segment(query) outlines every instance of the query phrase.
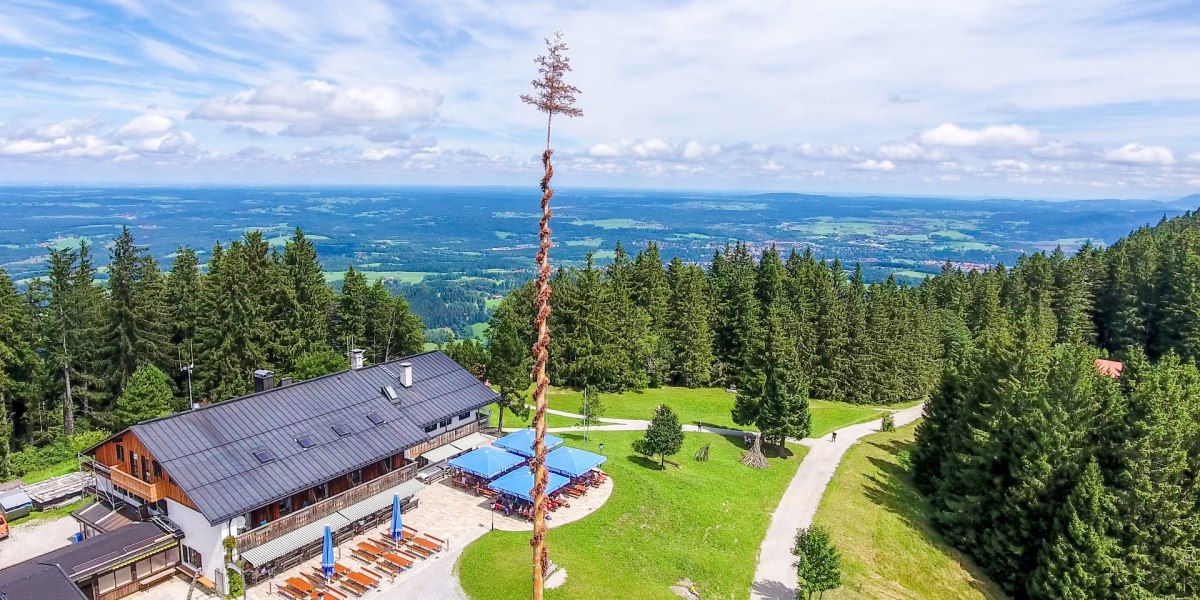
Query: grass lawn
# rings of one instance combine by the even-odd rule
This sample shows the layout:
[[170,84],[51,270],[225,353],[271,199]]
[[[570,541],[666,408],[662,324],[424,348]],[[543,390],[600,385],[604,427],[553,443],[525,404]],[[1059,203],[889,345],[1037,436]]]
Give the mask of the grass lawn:
[[911,449],[915,428],[911,425],[890,433],[879,433],[866,437],[847,452],[823,497],[815,521],[829,528],[842,557],[843,587],[830,593],[829,600],[846,599],[946,598],[965,599],[999,599],[1007,597],[969,559],[947,545],[931,526],[927,503],[916,491],[908,472],[899,466],[898,454]]
[[31,484],[43,481],[48,479],[77,471],[79,469],[76,459],[69,459],[58,463],[54,464],[45,468],[29,472],[19,478],[27,484]]
[[[734,429],[749,429],[733,423],[730,412],[736,396],[720,388],[695,388],[664,387],[616,394],[602,394],[600,398],[604,408],[604,417],[650,420],[656,407],[665,403],[678,413],[681,423],[694,424],[697,420],[712,426]],[[838,428],[879,418],[882,412],[878,407],[854,405],[845,403],[814,400],[809,403],[813,416],[812,437],[821,437]],[[548,393],[551,408],[578,414],[582,404],[582,392],[563,388],[551,388]]]
[[[573,433],[566,436],[570,445],[595,451],[602,440],[609,460],[604,467],[615,483],[612,497],[591,516],[548,532],[551,559],[568,571],[567,581],[561,588],[545,592],[548,600],[616,598],[669,600],[675,597],[667,588],[683,577],[692,578],[704,598],[748,598],[760,544],[772,513],[806,450],[800,446],[791,447],[796,454],[785,460],[773,459],[766,470],[753,470],[738,462],[743,453],[738,439],[708,434],[687,434],[681,452],[673,459],[680,465],[660,472],[656,463],[633,454],[630,444],[641,436],[639,432],[595,432],[589,444]],[[484,536],[465,549],[457,567],[464,590],[474,600],[523,600],[530,597],[529,533],[494,531]],[[697,462],[692,458],[697,449],[711,443],[709,462]]]
[[[527,419],[520,419],[511,412],[505,412],[503,425],[505,428],[528,427],[532,427],[532,419],[533,413],[531,409]],[[571,427],[579,424],[577,419],[550,414],[547,414],[547,427]],[[491,426],[498,426],[499,407],[494,404],[487,407],[493,412],[489,420]]]
[[[435,274],[430,272],[396,271],[360,271],[371,285],[378,279],[392,280],[402,283],[419,283],[427,276]],[[326,283],[330,283],[344,280],[345,272],[335,272],[325,271],[324,276]]]
[[481,323],[474,323],[471,325],[472,337],[477,340],[485,340],[488,332],[488,323]]

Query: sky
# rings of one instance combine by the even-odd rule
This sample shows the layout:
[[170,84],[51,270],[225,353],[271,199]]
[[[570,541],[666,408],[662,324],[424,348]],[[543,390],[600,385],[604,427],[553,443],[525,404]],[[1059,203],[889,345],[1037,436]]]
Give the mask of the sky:
[[518,99],[531,88],[546,35],[563,31],[584,117],[554,122],[555,183],[570,186],[1067,198],[1174,198],[1200,192],[1200,4],[1194,0],[912,1],[742,0],[559,2],[241,0],[63,2],[6,0],[0,15],[0,183],[537,185],[545,117]]

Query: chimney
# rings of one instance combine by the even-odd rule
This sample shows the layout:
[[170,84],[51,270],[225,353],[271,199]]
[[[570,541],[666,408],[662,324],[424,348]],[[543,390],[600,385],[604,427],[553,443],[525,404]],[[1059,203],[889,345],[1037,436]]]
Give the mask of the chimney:
[[274,374],[272,371],[264,369],[259,369],[254,372],[254,389],[255,393],[268,391],[274,388]]
[[404,362],[399,365],[401,369],[400,380],[401,385],[405,388],[411,387],[413,382],[413,373],[412,364],[408,362]]
[[350,368],[353,370],[361,369],[364,365],[364,350],[360,349],[352,349],[349,351],[350,363]]
[[284,387],[293,384],[293,378],[289,376],[285,376],[280,378],[280,382],[279,387]]

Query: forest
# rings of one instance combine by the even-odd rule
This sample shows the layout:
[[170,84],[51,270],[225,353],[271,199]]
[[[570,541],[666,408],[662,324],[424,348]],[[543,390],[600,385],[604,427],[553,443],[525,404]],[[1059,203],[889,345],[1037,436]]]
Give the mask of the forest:
[[[934,522],[952,543],[971,555],[1016,598],[1194,598],[1200,596],[1200,500],[1197,475],[1200,468],[1200,296],[1200,217],[1189,214],[1137,231],[1106,249],[1085,248],[1073,257],[1033,255],[1022,259],[1012,271],[1000,267],[983,274],[944,273],[930,282],[944,320],[944,372],[919,427],[913,459],[915,480],[931,501]],[[1101,371],[1094,361],[1109,354],[1125,363],[1119,378]]]
[[99,283],[92,247],[85,242],[77,248],[51,250],[48,275],[20,291],[0,269],[0,477],[16,476],[72,457],[81,447],[129,424],[186,408],[189,402],[215,402],[252,392],[254,369],[270,369],[278,376],[306,379],[348,367],[346,350],[362,348],[369,362],[421,352],[425,341],[424,326],[403,297],[390,293],[379,280],[372,286],[351,265],[338,292],[326,285],[313,244],[298,229],[282,248],[272,249],[259,231],[252,231],[225,247],[217,243],[202,269],[195,249],[179,247],[167,272],[134,239],[127,227],[110,245],[106,282]]

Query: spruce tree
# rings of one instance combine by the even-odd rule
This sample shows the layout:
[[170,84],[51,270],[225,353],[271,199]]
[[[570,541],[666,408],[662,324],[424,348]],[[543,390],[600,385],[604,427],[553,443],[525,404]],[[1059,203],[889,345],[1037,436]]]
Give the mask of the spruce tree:
[[35,383],[39,360],[34,348],[34,327],[30,307],[16,290],[12,281],[4,270],[0,268],[0,479],[7,479],[9,475],[9,452],[12,442],[13,424],[10,418],[13,406],[31,401],[36,395]]
[[768,310],[765,324],[764,339],[756,345],[750,366],[742,380],[732,412],[733,421],[740,425],[755,425],[762,433],[764,441],[776,443],[782,454],[787,438],[806,438],[812,428],[806,387],[803,382],[795,347],[788,339],[781,314],[785,311],[780,307],[772,305]]
[[280,262],[282,283],[281,289],[286,291],[284,302],[288,313],[281,315],[281,327],[286,334],[281,342],[282,347],[280,353],[285,363],[307,353],[319,352],[330,348],[328,341],[330,334],[327,314],[331,311],[334,296],[333,292],[325,282],[324,276],[314,244],[297,228],[294,232],[292,239],[285,244]]
[[514,292],[497,307],[489,323],[489,342],[487,350],[487,368],[490,383],[498,389],[498,428],[503,429],[504,412],[510,412],[522,419],[528,417],[527,390],[531,382],[532,355],[529,351],[532,342],[528,337],[532,323],[525,321],[514,304],[521,302],[532,302],[523,289]]
[[668,319],[670,302],[672,293],[657,245],[650,241],[644,251],[638,253],[632,266],[631,293],[634,305],[644,309],[649,319],[649,326],[645,336],[649,353],[647,367],[649,387],[656,387],[666,384],[672,378],[674,363],[671,340],[673,325]]
[[1106,597],[1112,593],[1114,562],[1117,549],[1110,532],[1116,528],[1116,516],[1111,495],[1105,486],[1098,463],[1094,459],[1089,461],[1063,504],[1057,509],[1051,533],[1038,557],[1038,565],[1029,580],[1028,594],[1033,599],[1091,600]]
[[669,406],[661,405],[656,408],[655,413],[645,433],[643,438],[634,442],[634,451],[645,456],[651,457],[660,456],[660,468],[665,470],[665,457],[677,454],[681,448],[684,437],[681,425],[676,414]]
[[341,289],[338,300],[338,307],[336,325],[334,329],[334,346],[344,352],[354,348],[360,348],[368,342],[365,338],[366,326],[366,313],[368,288],[365,275],[355,270],[354,266],[350,264],[345,272]]
[[146,420],[171,414],[171,402],[173,398],[170,379],[154,365],[143,365],[136,370],[124,392],[117,398],[115,410],[117,421],[122,428]]
[[708,385],[712,379],[715,359],[712,352],[713,338],[709,323],[710,315],[706,290],[707,281],[702,270],[694,265],[684,265],[677,256],[670,264],[668,278],[671,283],[669,307],[674,322],[667,332],[672,361],[671,368],[672,382],[677,385],[694,388]]
[[108,289],[108,304],[104,339],[107,352],[104,358],[106,366],[105,375],[113,392],[119,394],[125,387],[139,364],[167,364],[170,360],[164,285],[155,260],[142,248],[136,246],[128,227],[124,227],[110,250]]

